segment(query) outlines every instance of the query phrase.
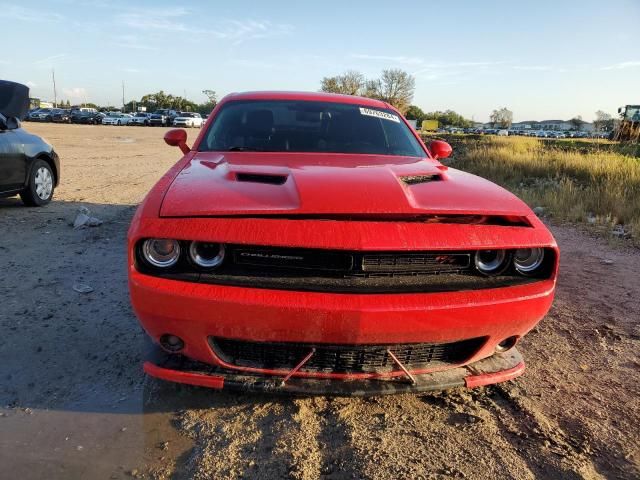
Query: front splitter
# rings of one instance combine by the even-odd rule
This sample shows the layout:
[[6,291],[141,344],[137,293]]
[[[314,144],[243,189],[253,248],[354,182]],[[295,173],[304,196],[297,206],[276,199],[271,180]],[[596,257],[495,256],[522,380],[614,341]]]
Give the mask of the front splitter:
[[522,357],[517,349],[513,347],[509,352],[494,355],[465,366],[426,374],[412,376],[415,382],[407,377],[376,378],[363,380],[359,379],[346,379],[342,380],[293,377],[284,382],[282,377],[239,374],[233,371],[190,360],[181,356],[164,354],[159,358],[144,363],[144,371],[149,375],[163,380],[215,389],[236,390],[297,395],[350,396],[364,396],[435,391],[458,387],[472,388],[507,381],[524,373],[525,365]]

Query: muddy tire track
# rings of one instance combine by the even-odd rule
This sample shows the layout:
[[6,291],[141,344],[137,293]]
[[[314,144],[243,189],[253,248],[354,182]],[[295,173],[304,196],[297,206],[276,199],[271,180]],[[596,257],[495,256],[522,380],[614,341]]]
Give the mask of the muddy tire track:
[[587,447],[562,429],[558,424],[542,413],[535,403],[519,395],[517,386],[507,384],[490,387],[495,393],[487,403],[486,408],[492,415],[501,433],[518,452],[536,478],[597,479],[602,478],[588,457],[589,451]]

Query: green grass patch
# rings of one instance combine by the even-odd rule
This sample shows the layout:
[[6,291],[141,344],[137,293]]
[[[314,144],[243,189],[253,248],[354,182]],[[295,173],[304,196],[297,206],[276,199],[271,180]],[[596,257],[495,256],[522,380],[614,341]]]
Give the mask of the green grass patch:
[[471,136],[456,136],[447,138],[455,148],[453,158],[445,163],[488,179],[510,190],[532,207],[541,206],[554,217],[562,221],[583,222],[609,232],[621,224],[636,244],[640,244],[640,161],[636,146],[627,146],[608,141],[580,140],[569,139],[547,140],[524,137]]

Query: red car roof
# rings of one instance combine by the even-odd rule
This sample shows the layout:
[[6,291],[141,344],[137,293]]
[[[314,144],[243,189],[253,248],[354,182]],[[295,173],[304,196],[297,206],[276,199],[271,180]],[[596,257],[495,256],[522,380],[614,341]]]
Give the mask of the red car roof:
[[317,92],[300,92],[278,91],[255,91],[251,92],[232,93],[228,95],[223,99],[224,101],[237,100],[301,100],[308,101],[329,102],[351,104],[355,104],[380,108],[389,108],[388,104],[379,100],[357,96]]

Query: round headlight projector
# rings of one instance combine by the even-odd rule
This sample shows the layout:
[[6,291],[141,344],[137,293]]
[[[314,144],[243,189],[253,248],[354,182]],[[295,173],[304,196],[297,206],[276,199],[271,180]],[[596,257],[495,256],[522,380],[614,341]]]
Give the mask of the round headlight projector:
[[166,268],[173,266],[178,260],[180,256],[180,245],[177,240],[169,239],[148,239],[143,242],[142,252],[145,260],[155,267]]
[[479,272],[485,275],[497,275],[503,272],[508,266],[508,258],[505,250],[481,250],[475,253],[475,266]]
[[517,271],[522,274],[530,274],[539,268],[543,261],[544,257],[544,250],[541,248],[530,248],[525,249],[517,249],[514,254],[514,265]]
[[214,268],[218,266],[223,262],[225,255],[225,249],[224,244],[204,242],[199,242],[193,241],[189,247],[189,255],[191,260],[198,266],[204,268]]

